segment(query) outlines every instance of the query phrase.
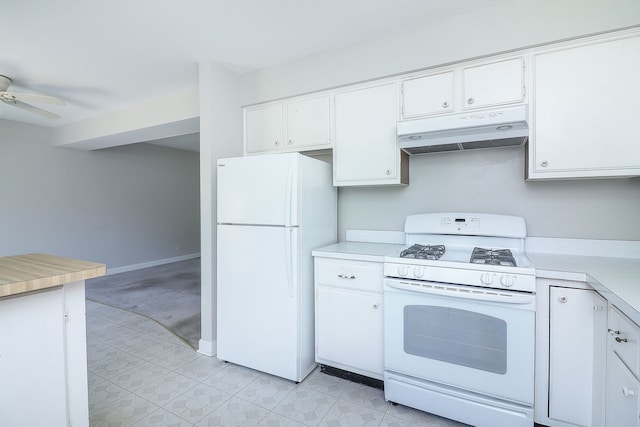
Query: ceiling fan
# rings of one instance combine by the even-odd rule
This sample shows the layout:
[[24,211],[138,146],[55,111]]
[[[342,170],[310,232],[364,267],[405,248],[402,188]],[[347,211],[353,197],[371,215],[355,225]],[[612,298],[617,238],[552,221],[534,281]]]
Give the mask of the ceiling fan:
[[29,104],[24,101],[54,105],[59,105],[63,106],[67,104],[59,99],[51,96],[30,94],[10,92],[7,91],[12,82],[10,78],[0,74],[0,100],[6,104],[11,105],[47,118],[55,119],[60,118],[60,116]]

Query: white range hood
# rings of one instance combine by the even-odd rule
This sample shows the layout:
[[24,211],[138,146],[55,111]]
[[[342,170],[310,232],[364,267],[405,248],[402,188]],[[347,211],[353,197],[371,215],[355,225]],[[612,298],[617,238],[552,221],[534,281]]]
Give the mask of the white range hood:
[[419,154],[485,148],[491,148],[520,145],[524,144],[528,138],[529,132],[527,121],[527,107],[522,105],[512,107],[458,114],[440,116],[422,119],[398,122],[397,127],[397,133],[400,148],[409,154]]

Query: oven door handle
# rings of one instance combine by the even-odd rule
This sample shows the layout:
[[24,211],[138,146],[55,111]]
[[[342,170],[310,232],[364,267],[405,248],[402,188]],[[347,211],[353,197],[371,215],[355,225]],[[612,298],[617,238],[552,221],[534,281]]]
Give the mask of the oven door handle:
[[385,285],[392,288],[419,293],[423,293],[448,297],[453,298],[459,298],[511,304],[530,304],[536,300],[534,294],[522,294],[510,292],[502,292],[497,289],[489,289],[477,288],[466,286],[451,285],[443,283],[424,281],[414,282],[386,279]]

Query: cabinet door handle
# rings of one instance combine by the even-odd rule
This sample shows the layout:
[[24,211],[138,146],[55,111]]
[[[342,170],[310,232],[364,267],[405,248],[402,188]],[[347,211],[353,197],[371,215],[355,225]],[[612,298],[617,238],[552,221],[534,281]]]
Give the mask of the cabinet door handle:
[[547,167],[548,165],[548,161],[544,160],[540,162],[540,166],[543,167]]
[[280,142],[279,141],[275,141],[275,143],[274,143],[276,147],[280,145]]
[[447,108],[449,107],[449,104],[446,100],[444,103],[443,101],[442,107],[446,109]]
[[619,343],[626,342],[624,343],[628,342],[628,339],[626,338],[615,337],[615,341]]
[[609,328],[608,331],[608,332],[611,336],[615,335],[619,335],[620,333],[620,331],[615,331]]
[[600,311],[604,310],[604,307],[600,305],[594,305],[593,307],[594,311]]
[[377,310],[379,308],[379,304],[375,303],[376,304],[373,304],[372,308]]
[[627,397],[634,396],[635,394],[635,390],[632,389],[627,387],[623,387],[622,390],[623,395]]
[[340,274],[339,273],[337,277],[343,279],[355,279],[357,278],[353,275]]
[[292,145],[293,144],[293,140],[291,139],[288,140],[288,145]]
[[565,296],[562,296],[558,298],[559,302],[562,303],[566,303],[568,300],[569,299]]
[[470,97],[469,99],[468,97],[467,103],[470,105],[474,103],[475,102],[474,98]]

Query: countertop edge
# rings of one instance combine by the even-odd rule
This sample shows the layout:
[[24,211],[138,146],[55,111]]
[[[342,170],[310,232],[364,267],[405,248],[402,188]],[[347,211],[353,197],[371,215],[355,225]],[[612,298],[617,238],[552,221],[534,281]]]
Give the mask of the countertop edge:
[[15,296],[25,293],[61,286],[70,283],[102,276],[106,274],[106,265],[104,264],[44,254],[26,254],[0,258],[0,298]]

